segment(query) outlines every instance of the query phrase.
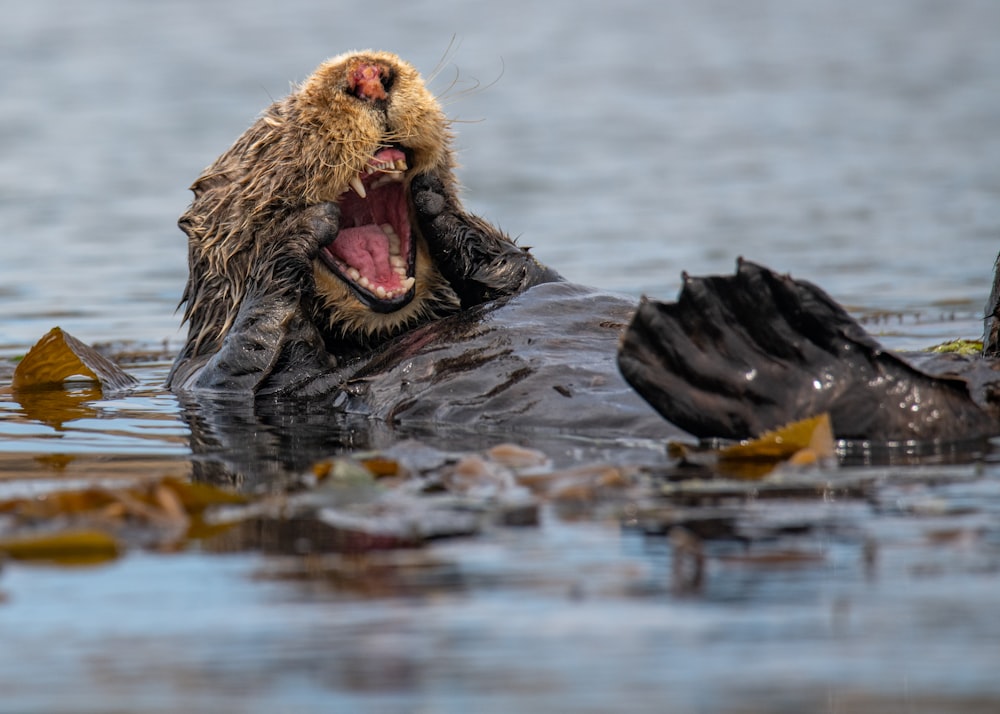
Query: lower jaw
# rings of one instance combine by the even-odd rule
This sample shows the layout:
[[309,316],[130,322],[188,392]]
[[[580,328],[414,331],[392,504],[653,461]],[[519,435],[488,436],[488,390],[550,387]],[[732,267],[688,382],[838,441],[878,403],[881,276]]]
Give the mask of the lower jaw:
[[397,294],[393,297],[380,297],[369,289],[344,275],[339,265],[335,266],[322,253],[316,260],[317,280],[322,272],[328,280],[341,284],[359,303],[374,312],[384,314],[392,313],[404,307],[414,299],[416,291],[415,282],[415,277],[408,277],[405,282],[409,284],[405,292],[399,292],[403,286],[394,290]]
[[371,299],[366,296],[359,295],[356,291],[352,291],[361,302],[374,312],[385,314],[394,312],[404,307],[412,301],[415,293],[413,288],[405,294],[399,297],[388,300]]
[[409,288],[406,292],[393,298],[382,299],[350,281],[331,271],[332,277],[342,283],[356,300],[373,312],[381,314],[390,314],[403,308],[413,300],[416,292],[414,287]]

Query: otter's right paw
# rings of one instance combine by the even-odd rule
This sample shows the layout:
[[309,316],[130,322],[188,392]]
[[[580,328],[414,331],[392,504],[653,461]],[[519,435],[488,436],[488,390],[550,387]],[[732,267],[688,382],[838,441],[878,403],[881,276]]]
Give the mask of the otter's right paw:
[[335,239],[339,231],[339,224],[340,210],[337,204],[332,202],[327,202],[309,206],[302,210],[299,216],[299,232],[306,238],[310,259],[315,258],[320,250],[330,245]]
[[335,239],[339,230],[339,207],[334,203],[328,202],[302,207],[287,216],[276,233],[276,239],[268,242],[264,249],[266,253],[259,258],[258,265],[270,267],[270,271],[261,270],[251,277],[251,283],[258,282],[260,293],[266,293],[280,284],[289,287],[298,287],[311,280],[312,271],[311,264],[317,257],[320,251]]
[[284,239],[273,242],[273,251],[291,259],[298,259],[307,263],[314,259],[320,250],[333,242],[339,231],[340,210],[336,203],[326,202],[302,207],[290,214],[284,221],[278,232]]

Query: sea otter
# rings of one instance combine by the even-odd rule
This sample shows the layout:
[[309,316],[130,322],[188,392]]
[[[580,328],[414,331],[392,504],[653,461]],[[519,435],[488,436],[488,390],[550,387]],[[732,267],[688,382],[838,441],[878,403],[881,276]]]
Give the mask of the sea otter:
[[[687,279],[678,303],[634,302],[568,283],[487,221],[466,212],[459,199],[448,120],[414,68],[388,52],[347,53],[325,62],[293,93],[274,104],[193,183],[194,200],[178,223],[189,239],[189,276],[183,297],[189,336],[168,377],[168,385],[185,399],[222,400],[219,414],[233,413],[233,406],[306,409],[311,415],[363,414],[391,423],[481,425],[533,430],[539,427],[602,435],[659,436],[678,434],[660,415],[693,435],[743,438],[821,410],[831,411],[837,436],[872,438],[961,438],[998,432],[999,399],[989,372],[974,385],[977,397],[955,376],[934,376],[885,352],[821,290],[745,261],[733,279]],[[993,331],[986,348],[997,351],[995,286]]]
[[473,421],[517,428],[549,427],[654,435],[671,429],[618,375],[613,356],[621,331],[635,305],[629,300],[570,284],[491,224],[465,211],[459,199],[449,121],[415,69],[391,53],[366,51],[343,54],[324,63],[298,88],[266,109],[257,121],[193,183],[194,200],[178,222],[189,239],[189,278],[182,298],[189,335],[168,376],[168,387],[189,399],[223,395],[229,399],[302,404],[312,410],[360,413],[391,421],[467,424]]

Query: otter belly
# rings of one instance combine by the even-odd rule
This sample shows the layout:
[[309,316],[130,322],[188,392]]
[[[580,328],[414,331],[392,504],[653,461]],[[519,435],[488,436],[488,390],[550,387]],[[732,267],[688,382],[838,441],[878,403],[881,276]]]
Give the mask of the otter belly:
[[506,300],[485,304],[417,328],[392,341],[362,362],[345,382],[341,375],[327,374],[299,383],[280,397],[316,404],[326,401],[337,410],[363,414],[396,425],[465,425],[480,430],[549,430],[590,435],[659,438],[682,433],[662,419],[621,377],[614,359],[621,333],[635,308],[635,301],[569,283],[544,283]]

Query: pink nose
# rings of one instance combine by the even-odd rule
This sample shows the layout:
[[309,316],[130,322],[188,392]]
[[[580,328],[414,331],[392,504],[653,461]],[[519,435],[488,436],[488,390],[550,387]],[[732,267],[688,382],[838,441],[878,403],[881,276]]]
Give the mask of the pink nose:
[[350,70],[348,76],[348,87],[350,92],[360,99],[372,101],[387,99],[386,80],[389,75],[388,68],[377,64],[369,63],[359,63]]

